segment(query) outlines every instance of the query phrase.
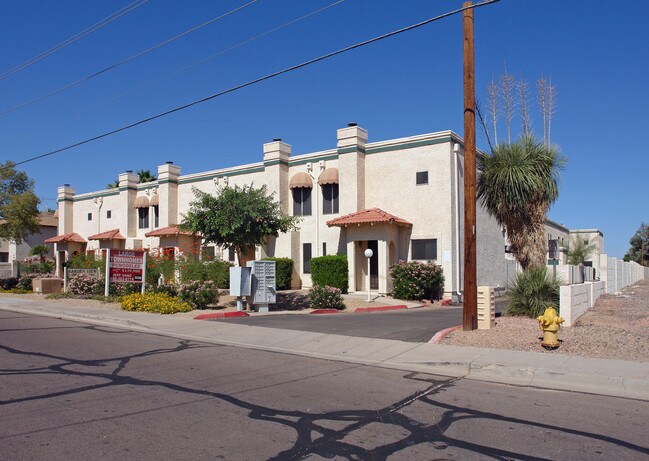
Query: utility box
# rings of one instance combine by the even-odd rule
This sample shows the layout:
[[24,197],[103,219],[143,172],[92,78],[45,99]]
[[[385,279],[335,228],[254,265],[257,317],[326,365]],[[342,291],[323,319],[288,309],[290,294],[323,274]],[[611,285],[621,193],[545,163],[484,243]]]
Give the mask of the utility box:
[[32,280],[33,292],[38,293],[60,293],[62,289],[63,284],[63,280],[59,278],[36,278]]
[[251,269],[252,289],[251,298],[249,301],[257,312],[268,312],[269,308],[269,304],[276,304],[276,272],[275,261],[266,261],[257,260],[249,261],[246,266]]
[[251,296],[251,267],[230,267],[229,271],[230,279],[230,295],[238,297],[243,296]]
[[495,299],[494,290],[492,287],[484,286],[479,286],[477,289],[477,306],[478,328],[479,330],[490,329],[495,326]]

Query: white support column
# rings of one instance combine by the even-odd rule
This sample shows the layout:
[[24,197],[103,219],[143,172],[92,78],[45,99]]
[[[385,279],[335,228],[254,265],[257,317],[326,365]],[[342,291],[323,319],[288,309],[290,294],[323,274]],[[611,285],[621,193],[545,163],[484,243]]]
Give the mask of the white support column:
[[354,241],[348,241],[347,244],[348,272],[349,270],[349,282],[348,291],[352,292],[356,291],[356,246]]

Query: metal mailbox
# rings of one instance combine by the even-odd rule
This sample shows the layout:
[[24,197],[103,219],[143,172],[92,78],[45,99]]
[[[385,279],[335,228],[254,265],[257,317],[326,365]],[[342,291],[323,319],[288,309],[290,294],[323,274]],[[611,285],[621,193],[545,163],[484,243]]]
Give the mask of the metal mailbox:
[[232,267],[229,269],[230,275],[230,295],[239,297],[242,296],[251,296],[251,267]]
[[266,261],[257,260],[249,261],[246,265],[251,269],[252,289],[251,298],[249,302],[254,306],[256,311],[268,311],[268,304],[276,304],[276,272],[275,261]]

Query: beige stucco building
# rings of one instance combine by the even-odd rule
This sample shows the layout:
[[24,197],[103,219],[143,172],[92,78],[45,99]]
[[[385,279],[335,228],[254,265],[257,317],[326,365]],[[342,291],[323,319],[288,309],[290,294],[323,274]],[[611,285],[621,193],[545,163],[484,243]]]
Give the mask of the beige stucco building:
[[[328,150],[300,155],[292,155],[292,146],[279,139],[263,145],[263,158],[257,163],[181,176],[181,166],[169,162],[158,166],[158,180],[138,185],[138,176],[129,171],[119,175],[119,188],[79,194],[68,184],[58,188],[59,234],[56,238],[59,266],[74,252],[98,252],[106,248],[161,248],[169,255],[183,253],[201,243],[196,237],[179,232],[177,227],[194,198],[193,188],[216,195],[220,187],[250,184],[268,186],[285,213],[301,216],[300,230],[269,239],[266,245],[257,249],[256,257],[291,257],[295,262],[295,282],[303,287],[311,287],[309,259],[326,254],[346,254],[349,261],[350,291],[367,291],[368,262],[364,255],[365,249],[371,248],[375,254],[369,261],[371,289],[382,294],[390,291],[389,265],[400,260],[432,261],[444,268],[446,296],[461,292],[462,283],[463,169],[463,141],[455,132],[447,131],[369,143],[367,131],[355,124],[337,130],[337,144]],[[478,283],[502,287],[505,282],[505,244],[502,230],[482,208],[478,206],[477,217]],[[228,252],[214,247],[214,254],[226,259],[234,259]]]

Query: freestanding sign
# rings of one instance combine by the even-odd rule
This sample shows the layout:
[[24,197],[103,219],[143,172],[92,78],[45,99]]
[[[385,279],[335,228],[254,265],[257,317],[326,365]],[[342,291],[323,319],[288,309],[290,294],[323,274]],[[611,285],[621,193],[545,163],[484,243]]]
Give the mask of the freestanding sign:
[[108,249],[106,264],[106,273],[105,296],[108,296],[110,283],[141,283],[142,287],[141,291],[143,294],[145,290],[146,270],[146,252],[142,250],[114,250]]

